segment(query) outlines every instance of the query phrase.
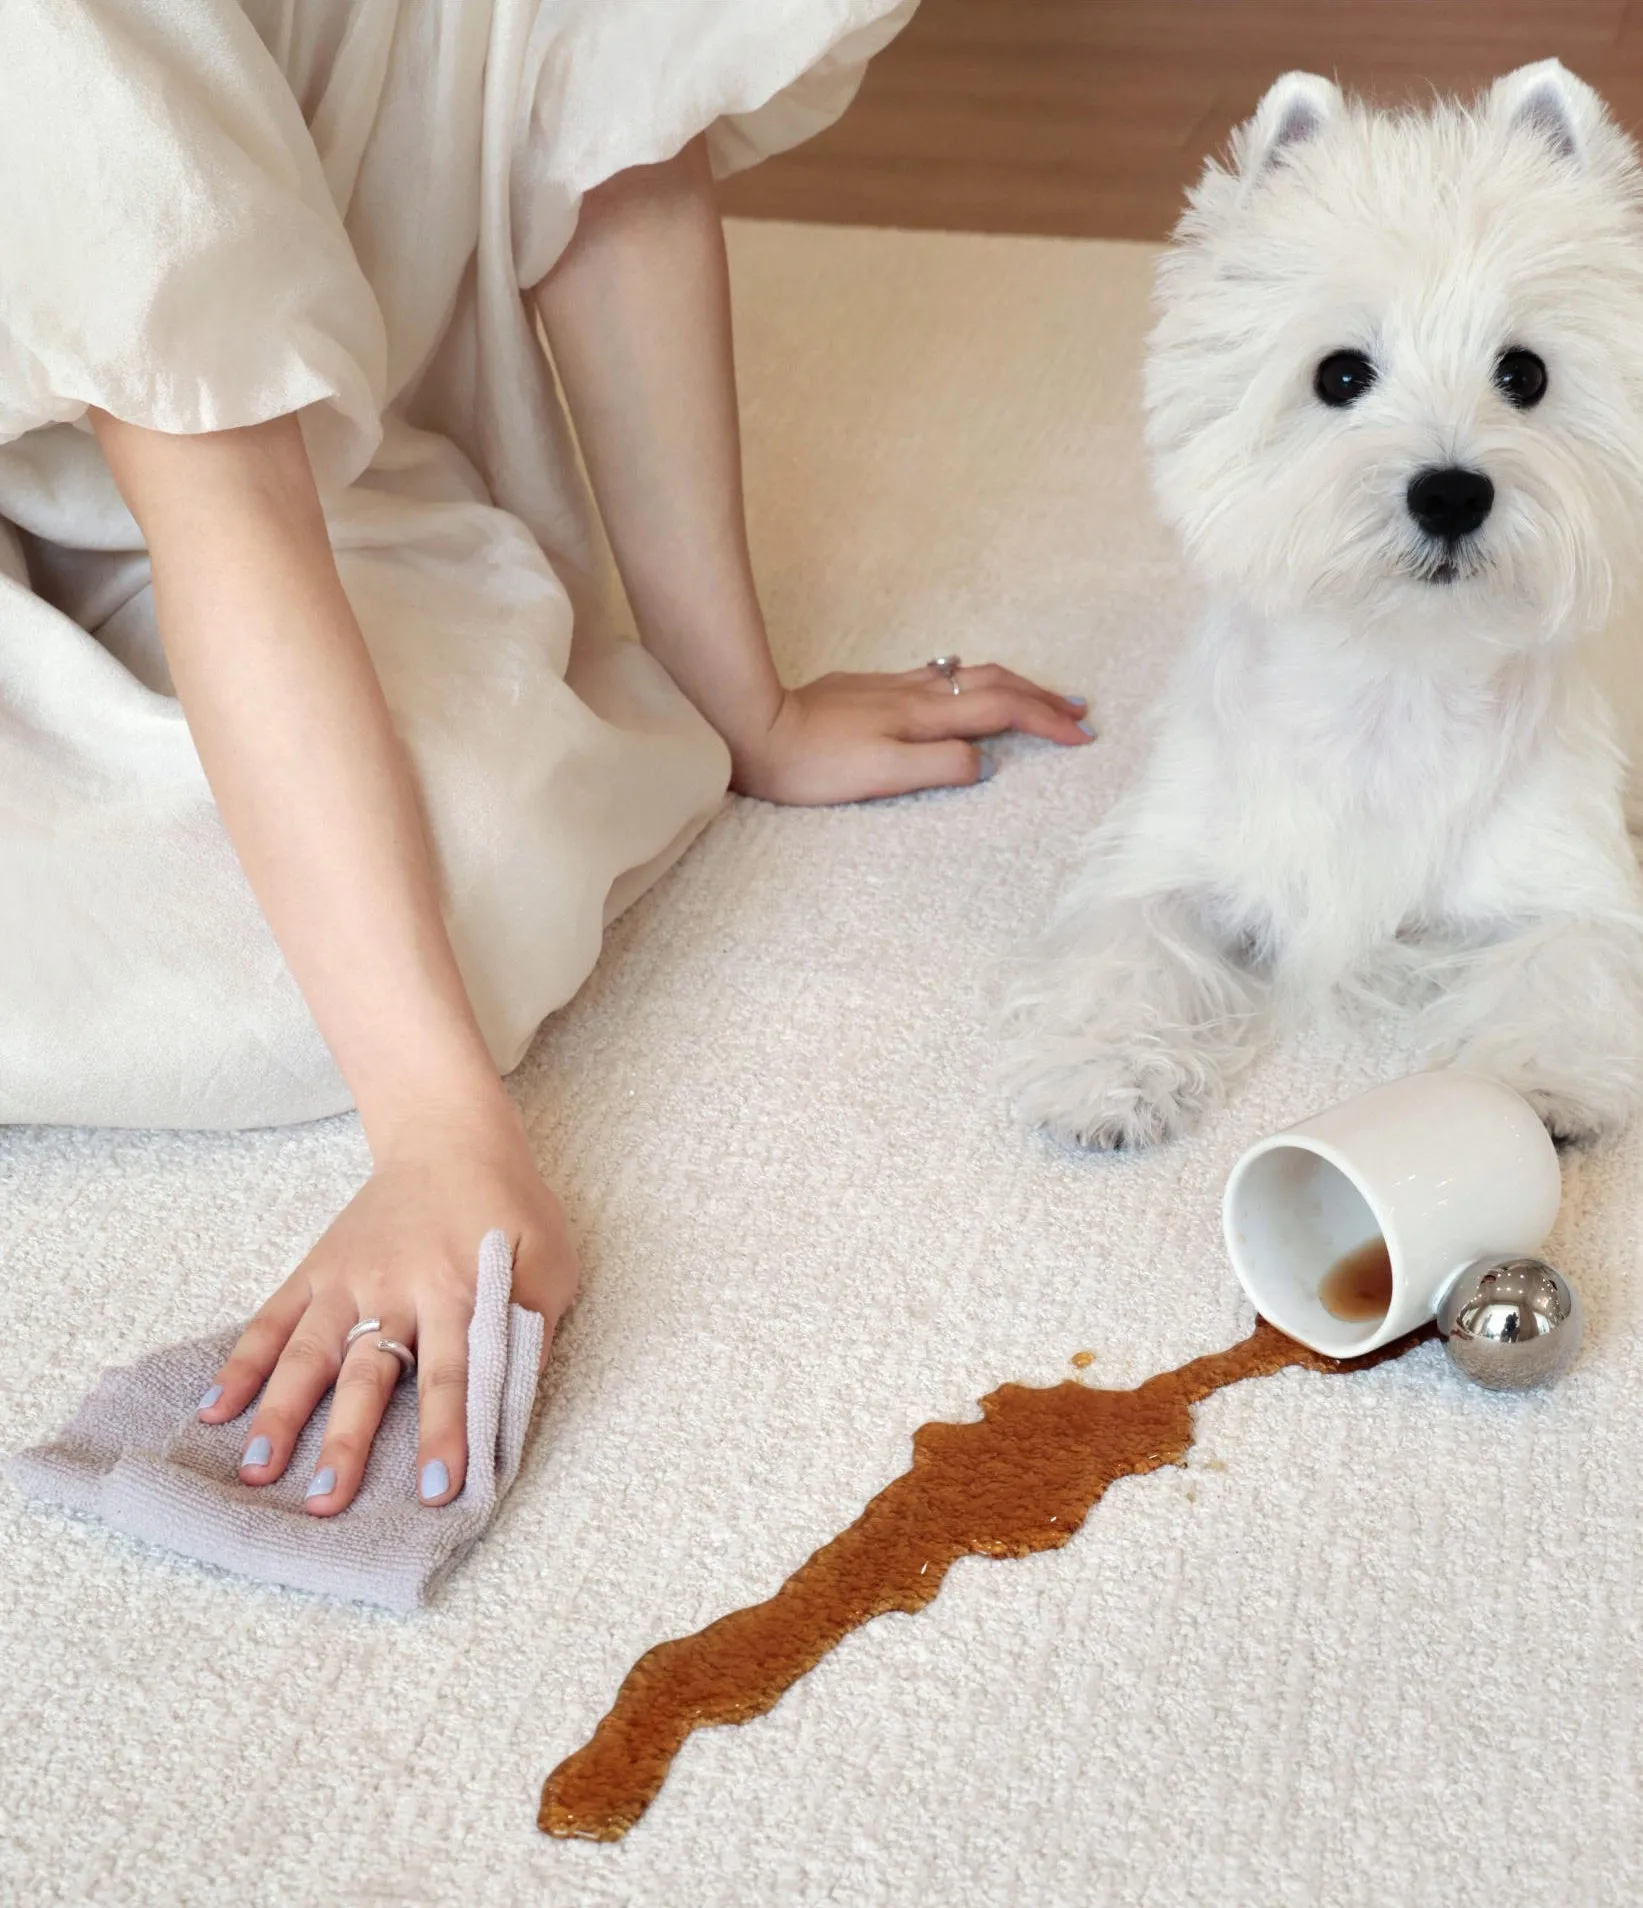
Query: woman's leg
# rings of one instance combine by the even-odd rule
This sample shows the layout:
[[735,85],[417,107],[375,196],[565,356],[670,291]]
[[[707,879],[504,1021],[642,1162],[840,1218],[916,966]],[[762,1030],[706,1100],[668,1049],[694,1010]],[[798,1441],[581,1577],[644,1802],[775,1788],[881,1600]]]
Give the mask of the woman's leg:
[[554,1324],[574,1293],[577,1274],[558,1205],[535,1171],[523,1130],[478,1030],[443,926],[430,851],[407,764],[335,564],[296,419],[202,436],[173,436],[94,416],[112,472],[149,542],[159,628],[175,684],[220,811],[259,902],[358,1106],[375,1165],[367,1184],[242,1336],[201,1416],[213,1423],[235,1417],[268,1382],[248,1437],[245,1481],[264,1484],[282,1474],[297,1436],[328,1387],[337,1385],[310,1506],[325,1515],[349,1503],[400,1367],[366,1339],[342,1359],[347,1330],[363,1317],[380,1317],[385,1334],[417,1347],[424,1497],[441,1503],[461,1489],[465,1462],[466,1343],[480,1239],[498,1226],[516,1243],[515,1295]]
[[698,138],[670,163],[623,172],[585,197],[575,237],[550,274],[533,289],[641,637],[731,746],[737,788],[783,802],[836,802],[976,779],[982,764],[969,738],[1015,728],[1073,745],[1086,742],[1081,702],[1062,698],[991,665],[961,671],[962,695],[927,668],[900,675],[830,676],[798,690],[783,690],[772,661],[747,549],[726,256],[704,141]]

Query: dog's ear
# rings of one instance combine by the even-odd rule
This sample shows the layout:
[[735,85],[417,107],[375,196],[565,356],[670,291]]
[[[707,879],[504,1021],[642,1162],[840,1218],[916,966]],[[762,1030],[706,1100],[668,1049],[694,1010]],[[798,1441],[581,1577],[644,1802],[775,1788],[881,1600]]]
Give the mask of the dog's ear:
[[1495,82],[1487,102],[1490,116],[1510,131],[1528,133],[1541,139],[1557,156],[1583,163],[1590,157],[1591,143],[1607,122],[1603,103],[1594,90],[1553,58],[1521,68]]
[[1316,136],[1341,111],[1342,97],[1337,85],[1318,75],[1293,70],[1281,76],[1265,93],[1253,118],[1237,131],[1234,148],[1238,171],[1245,181],[1254,181],[1276,164],[1287,149]]

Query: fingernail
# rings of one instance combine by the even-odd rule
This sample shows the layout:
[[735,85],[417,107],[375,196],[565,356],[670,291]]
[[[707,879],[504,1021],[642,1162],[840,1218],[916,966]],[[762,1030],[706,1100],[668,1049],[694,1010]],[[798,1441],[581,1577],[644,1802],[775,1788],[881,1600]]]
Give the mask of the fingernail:
[[216,1404],[223,1394],[223,1388],[221,1384],[211,1384],[202,1395],[196,1409],[201,1412],[208,1410]]
[[245,1449],[241,1462],[241,1468],[253,1468],[265,1465],[270,1461],[272,1452],[271,1439],[266,1435],[259,1434],[251,1440]]
[[425,1501],[442,1495],[449,1489],[449,1474],[444,1462],[436,1458],[428,1461],[423,1468],[420,1481],[420,1494]]
[[334,1468],[327,1466],[317,1471],[306,1488],[304,1497],[309,1499],[330,1494],[336,1487],[336,1474]]
[[1088,699],[1080,695],[1073,695],[1063,698],[1068,704],[1080,708],[1088,707]]
[[1096,732],[1091,723],[1087,721],[1081,721],[1076,725],[1084,734],[1092,739],[1095,738]]
[[978,783],[989,780],[997,771],[997,762],[992,758],[984,756],[977,778]]

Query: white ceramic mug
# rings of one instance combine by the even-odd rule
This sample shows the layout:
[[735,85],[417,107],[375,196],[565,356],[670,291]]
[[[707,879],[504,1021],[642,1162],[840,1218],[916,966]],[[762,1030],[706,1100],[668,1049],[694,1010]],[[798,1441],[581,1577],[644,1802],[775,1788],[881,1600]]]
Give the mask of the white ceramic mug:
[[[1535,1253],[1553,1225],[1562,1188],[1555,1146],[1533,1108],[1511,1089],[1481,1076],[1450,1068],[1390,1082],[1255,1144],[1229,1175],[1223,1205],[1223,1227],[1234,1270],[1259,1313],[1286,1334],[1328,1356],[1352,1356],[1369,1351],[1431,1320],[1453,1278],[1479,1258]],[[1379,1317],[1344,1320],[1325,1308],[1319,1288],[1342,1258],[1377,1239],[1384,1241],[1391,1270],[1391,1302]]]

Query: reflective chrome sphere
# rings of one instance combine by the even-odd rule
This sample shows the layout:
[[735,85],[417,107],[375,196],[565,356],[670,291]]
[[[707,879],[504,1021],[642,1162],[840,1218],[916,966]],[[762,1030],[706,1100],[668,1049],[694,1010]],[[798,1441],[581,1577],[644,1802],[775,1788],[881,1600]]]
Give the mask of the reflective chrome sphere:
[[1456,1278],[1442,1299],[1436,1321],[1453,1364],[1479,1384],[1496,1389],[1526,1389],[1549,1382],[1572,1364],[1581,1343],[1583,1324],[1581,1305],[1572,1287],[1552,1266],[1531,1257],[1476,1261]]

